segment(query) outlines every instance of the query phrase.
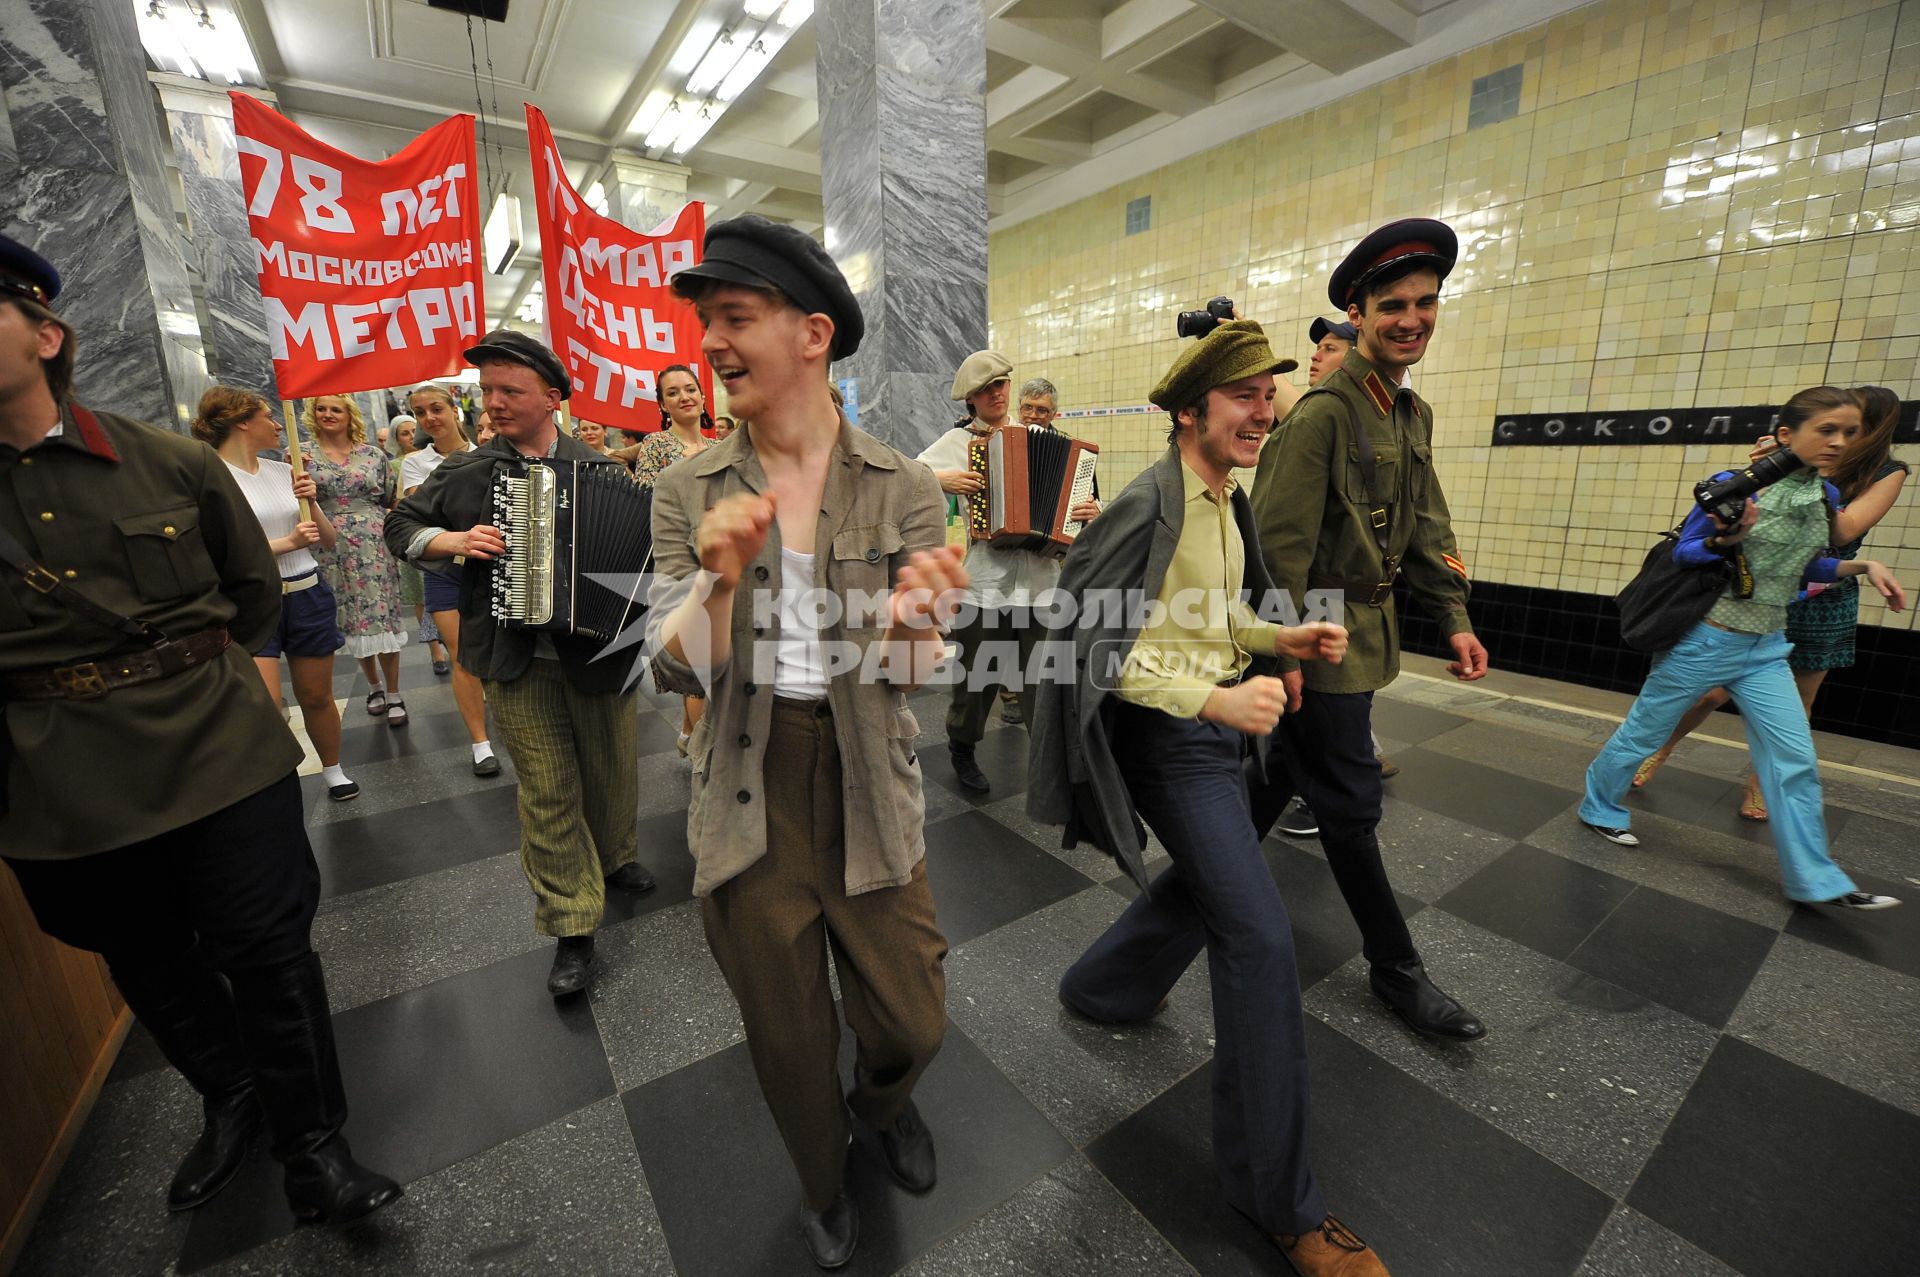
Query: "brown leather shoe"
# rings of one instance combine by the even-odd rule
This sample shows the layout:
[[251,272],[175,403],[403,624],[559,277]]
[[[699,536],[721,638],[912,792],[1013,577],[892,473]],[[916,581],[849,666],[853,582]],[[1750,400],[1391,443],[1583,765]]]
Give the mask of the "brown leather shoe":
[[1368,1245],[1337,1219],[1329,1215],[1316,1230],[1299,1236],[1275,1235],[1274,1239],[1300,1277],[1388,1277],[1388,1270]]

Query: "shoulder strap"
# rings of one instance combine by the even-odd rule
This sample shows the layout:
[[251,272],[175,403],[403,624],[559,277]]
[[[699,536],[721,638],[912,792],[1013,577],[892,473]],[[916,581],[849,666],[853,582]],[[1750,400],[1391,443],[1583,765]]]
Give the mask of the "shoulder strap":
[[70,612],[114,630],[137,642],[159,647],[170,641],[164,633],[148,623],[137,621],[103,606],[63,582],[52,572],[39,564],[24,547],[4,527],[0,527],[0,560],[15,571],[29,587],[66,607]]
[[[1369,496],[1373,493],[1377,471],[1369,440],[1355,413],[1344,412],[1350,439],[1357,450],[1360,468]],[[1385,560],[1391,565],[1392,556],[1388,548],[1389,532],[1389,510],[1384,504],[1370,503],[1368,510],[1368,520],[1373,535]]]

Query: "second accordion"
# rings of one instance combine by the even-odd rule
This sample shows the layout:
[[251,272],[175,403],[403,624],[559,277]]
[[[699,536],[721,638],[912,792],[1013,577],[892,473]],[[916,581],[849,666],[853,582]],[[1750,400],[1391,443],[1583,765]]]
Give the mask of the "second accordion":
[[984,540],[995,546],[1040,551],[1063,556],[1085,524],[1070,517],[1072,507],[1095,496],[1094,470],[1099,448],[1051,429],[1011,424],[968,442],[968,468],[983,476],[985,488],[969,500],[969,540]]
[[496,465],[492,483],[492,520],[506,538],[506,552],[489,565],[492,618],[505,627],[574,635],[609,643],[646,612],[644,575],[651,566],[651,489],[638,486],[621,465],[571,460],[524,458]]

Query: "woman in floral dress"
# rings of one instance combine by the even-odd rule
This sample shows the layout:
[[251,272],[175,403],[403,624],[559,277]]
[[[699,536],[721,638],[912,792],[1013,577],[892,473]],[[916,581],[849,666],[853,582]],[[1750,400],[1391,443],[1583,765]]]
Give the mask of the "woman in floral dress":
[[308,462],[323,510],[339,534],[331,551],[317,555],[338,603],[338,623],[346,639],[345,652],[358,660],[371,690],[365,703],[369,715],[384,716],[390,728],[405,726],[408,715],[399,690],[400,652],[408,638],[402,622],[399,565],[386,549],[383,535],[385,512],[395,501],[395,482],[385,454],[368,442],[364,419],[350,397],[324,396],[308,400],[304,423],[315,445]]

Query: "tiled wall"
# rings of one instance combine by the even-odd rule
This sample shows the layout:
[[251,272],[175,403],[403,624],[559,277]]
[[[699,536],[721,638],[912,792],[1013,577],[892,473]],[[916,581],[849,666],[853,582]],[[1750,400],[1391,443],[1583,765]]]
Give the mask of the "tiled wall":
[[[1330,267],[1372,226],[1399,216],[1440,215],[1459,231],[1464,256],[1447,285],[1439,329],[1415,382],[1436,407],[1436,459],[1468,564],[1476,578],[1513,587],[1610,596],[1633,572],[1652,534],[1674,522],[1696,479],[1745,453],[1737,447],[1489,447],[1495,413],[1776,402],[1807,384],[1877,382],[1920,395],[1920,0],[1604,0],[993,234],[990,257],[991,338],[1024,376],[1044,374],[1060,385],[1066,409],[1137,405],[1178,350],[1172,315],[1227,292],[1304,365]],[[1116,490],[1164,448],[1165,415],[1140,413],[1069,421],[1072,432],[1102,444],[1103,489]],[[1873,534],[1869,549],[1920,588],[1920,484]],[[1518,114],[1469,131],[1472,81],[1517,64],[1523,68]],[[1124,235],[1127,202],[1151,195],[1151,230]],[[1869,590],[1862,620],[1907,629],[1913,614],[1889,615]]]

